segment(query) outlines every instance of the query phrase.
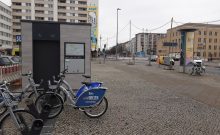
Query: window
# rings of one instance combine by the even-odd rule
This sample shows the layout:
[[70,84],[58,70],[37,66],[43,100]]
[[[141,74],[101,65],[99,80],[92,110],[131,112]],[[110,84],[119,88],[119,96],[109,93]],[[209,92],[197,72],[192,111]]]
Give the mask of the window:
[[31,13],[31,10],[30,9],[26,9],[26,13]]
[[206,38],[204,38],[204,43],[206,43]]
[[211,45],[209,45],[209,50],[211,50]]
[[13,19],[21,19],[21,16],[13,16]]
[[212,31],[211,32],[210,30],[209,35],[212,36]]
[[75,2],[75,0],[69,0],[71,1],[69,2],[74,4]]
[[12,2],[12,5],[19,6],[21,6],[21,3],[17,2]]
[[214,57],[217,57],[217,53],[215,51],[214,53]]
[[35,6],[38,7],[44,7],[44,4],[40,4],[36,3]]
[[201,38],[198,38],[198,42],[201,42]]
[[52,4],[48,4],[49,9],[50,8],[53,8],[53,5]]
[[44,11],[42,10],[35,10],[35,13],[40,14],[44,14]]
[[87,17],[87,14],[79,14],[79,17]]
[[198,31],[199,35],[201,35],[201,31]]
[[[86,8],[79,7],[78,10],[81,11],[86,11],[88,9]],[[174,33],[173,32],[173,34],[174,34]]]
[[207,34],[205,30],[204,33],[205,36]]
[[215,32],[215,36],[219,35],[217,34],[219,33]]
[[50,21],[53,21],[53,18],[52,17],[48,17],[49,22]]
[[39,20],[44,20],[44,17],[37,17],[34,19]]
[[79,23],[86,23],[86,20],[79,20]]
[[31,20],[31,16],[26,16],[27,21],[28,20]]
[[212,43],[212,39],[209,39],[209,43]]
[[214,39],[214,43],[217,43],[217,39]]
[[87,2],[85,1],[78,1],[78,4],[85,5],[87,5]]
[[217,50],[217,45],[215,45],[214,48],[214,50]]
[[31,3],[26,3],[26,6],[31,6]]

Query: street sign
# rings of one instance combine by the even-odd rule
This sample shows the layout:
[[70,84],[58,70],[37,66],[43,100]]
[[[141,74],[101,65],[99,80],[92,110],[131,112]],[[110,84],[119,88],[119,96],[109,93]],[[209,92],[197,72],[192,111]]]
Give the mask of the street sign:
[[164,41],[163,46],[171,46],[172,47],[173,46],[177,46],[177,43],[171,42],[165,42]]
[[16,42],[21,42],[22,40],[21,35],[16,35]]

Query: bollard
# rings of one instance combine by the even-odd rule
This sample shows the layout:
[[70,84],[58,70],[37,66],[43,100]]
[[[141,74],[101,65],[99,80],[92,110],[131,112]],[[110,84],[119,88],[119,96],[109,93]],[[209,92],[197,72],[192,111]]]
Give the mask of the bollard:
[[43,120],[41,119],[36,119],[33,123],[31,129],[31,130],[28,135],[40,135],[41,134],[41,130],[42,130],[44,123],[43,125]]
[[47,104],[45,105],[44,105],[42,110],[40,114],[40,118],[45,122],[48,118],[48,116],[50,112],[51,106]]

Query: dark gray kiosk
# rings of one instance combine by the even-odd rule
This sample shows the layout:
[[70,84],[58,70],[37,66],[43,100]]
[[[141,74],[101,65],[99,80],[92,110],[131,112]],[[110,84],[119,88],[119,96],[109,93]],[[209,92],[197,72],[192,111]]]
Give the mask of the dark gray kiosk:
[[[82,24],[53,22],[39,21],[35,21],[21,20],[22,38],[21,52],[22,58],[22,73],[26,73],[32,71],[34,79],[38,84],[42,78],[44,81],[44,85],[46,86],[48,80],[52,80],[52,76],[57,76],[60,72],[66,68],[68,68],[68,74],[66,74],[66,79],[71,86],[75,89],[79,87],[84,79],[81,74],[91,75],[91,63],[90,58],[91,48],[90,37],[91,25],[86,23]],[[22,87],[25,87],[27,83],[27,79],[23,78],[22,81]]]

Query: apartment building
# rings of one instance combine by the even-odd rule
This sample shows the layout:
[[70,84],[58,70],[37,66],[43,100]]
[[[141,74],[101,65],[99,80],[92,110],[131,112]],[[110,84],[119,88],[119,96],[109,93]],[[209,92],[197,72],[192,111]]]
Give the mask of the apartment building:
[[1,49],[5,49],[12,48],[12,12],[11,8],[7,6],[7,5],[0,1],[0,47]]
[[13,20],[12,18],[13,26],[13,45],[19,45],[16,41],[16,35],[21,35],[21,26],[20,19],[29,20],[52,21],[66,22],[81,23],[87,23],[88,19],[87,6],[87,0],[12,0],[12,12]]
[[[186,28],[186,27],[198,29],[194,32],[195,34],[193,52],[194,52],[194,56],[196,56],[208,59],[209,58],[216,59],[220,59],[220,25],[212,24],[192,23],[188,23],[183,25],[175,27],[175,28],[167,30],[167,36],[163,38],[160,39],[157,43],[158,48],[157,53],[160,55],[168,55],[170,49],[170,53],[180,53],[181,47],[181,34],[178,30],[182,28]],[[165,42],[173,42],[177,43],[177,46],[173,47],[168,48],[170,47],[163,46],[164,41]]]
[[150,49],[152,53],[152,54],[156,54],[157,50],[157,46],[156,41],[166,36],[166,34],[160,33],[139,33],[135,35],[136,39],[136,47],[135,49],[136,53],[143,52],[146,56],[146,54],[150,54]]

